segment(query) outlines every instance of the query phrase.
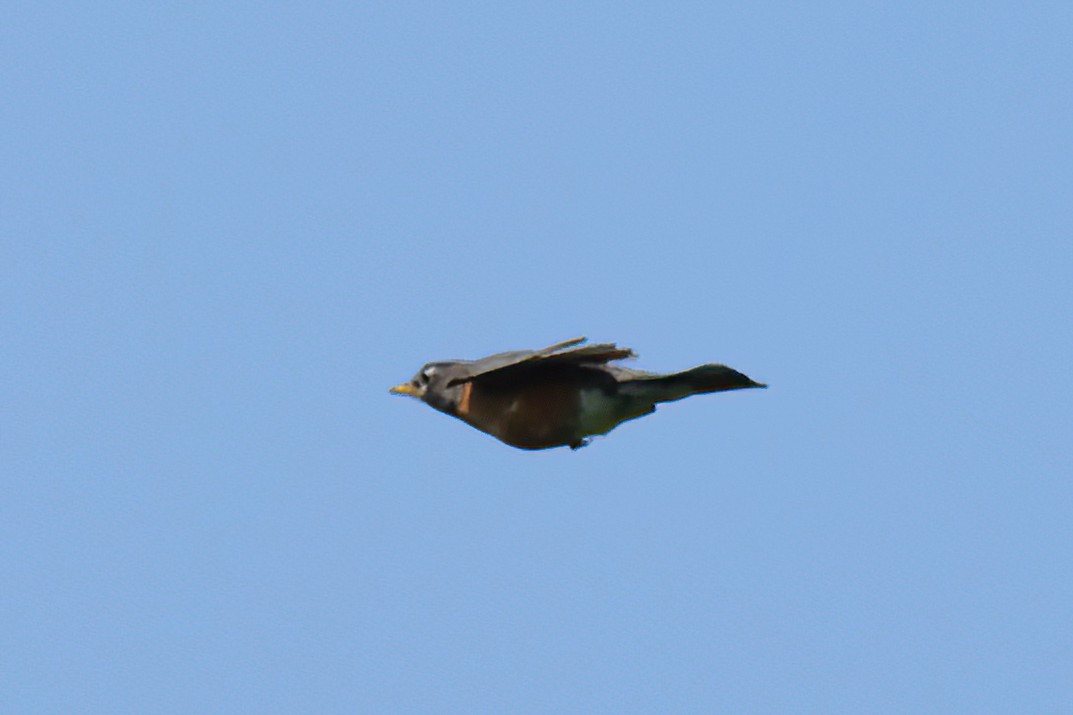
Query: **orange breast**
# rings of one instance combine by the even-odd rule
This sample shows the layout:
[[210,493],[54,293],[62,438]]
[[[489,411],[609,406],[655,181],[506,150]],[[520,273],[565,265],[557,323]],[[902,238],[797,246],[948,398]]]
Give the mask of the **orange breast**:
[[558,381],[543,381],[497,387],[482,384],[478,381],[467,383],[458,404],[458,416],[471,425],[494,436],[510,445],[526,449],[538,449],[569,444],[581,436],[577,434],[580,399],[578,387],[570,380]]

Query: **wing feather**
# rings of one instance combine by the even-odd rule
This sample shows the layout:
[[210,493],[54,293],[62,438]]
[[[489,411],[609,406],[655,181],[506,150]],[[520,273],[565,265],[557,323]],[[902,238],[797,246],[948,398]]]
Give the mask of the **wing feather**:
[[586,341],[585,337],[568,340],[536,351],[519,351],[498,354],[476,361],[472,365],[472,370],[449,381],[448,387],[491,376],[502,377],[515,370],[524,370],[548,366],[566,364],[600,364],[635,356],[631,349],[619,347],[612,343],[592,345],[566,350]]

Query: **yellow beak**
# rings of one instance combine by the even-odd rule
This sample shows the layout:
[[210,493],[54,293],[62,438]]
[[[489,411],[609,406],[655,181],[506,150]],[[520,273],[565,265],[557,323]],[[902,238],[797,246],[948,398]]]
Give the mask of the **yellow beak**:
[[392,394],[403,395],[414,397],[419,397],[419,391],[410,383],[402,383],[393,387],[388,391]]

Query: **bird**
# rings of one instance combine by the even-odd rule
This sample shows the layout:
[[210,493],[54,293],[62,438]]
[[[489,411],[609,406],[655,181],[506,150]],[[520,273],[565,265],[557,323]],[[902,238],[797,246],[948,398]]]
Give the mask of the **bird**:
[[707,364],[672,374],[659,374],[626,367],[613,363],[636,356],[632,350],[610,343],[583,345],[588,340],[581,336],[540,349],[503,352],[475,360],[436,361],[425,364],[410,381],[391,387],[389,393],[416,398],[442,413],[453,416],[508,445],[523,450],[540,450],[565,446],[575,450],[587,445],[594,436],[605,435],[621,423],[654,413],[659,403],[676,401],[693,395],[749,388],[768,387],[723,364]]

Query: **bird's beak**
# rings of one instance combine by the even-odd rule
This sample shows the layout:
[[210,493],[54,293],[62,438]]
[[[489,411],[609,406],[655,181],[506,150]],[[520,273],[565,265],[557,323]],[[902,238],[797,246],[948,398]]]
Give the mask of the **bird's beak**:
[[410,396],[413,397],[420,397],[418,389],[411,383],[402,383],[393,387],[388,391],[392,394]]

